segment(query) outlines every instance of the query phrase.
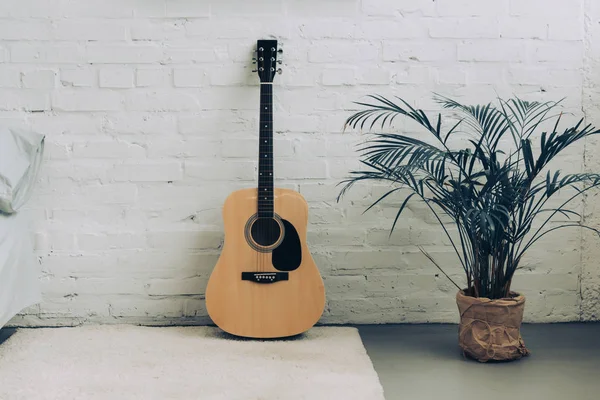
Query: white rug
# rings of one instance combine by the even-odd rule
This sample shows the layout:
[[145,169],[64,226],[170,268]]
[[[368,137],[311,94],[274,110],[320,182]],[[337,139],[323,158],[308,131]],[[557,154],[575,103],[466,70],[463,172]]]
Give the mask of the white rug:
[[298,399],[357,400],[383,400],[383,390],[356,329],[341,327],[316,327],[295,339],[262,341],[236,339],[213,327],[174,327],[160,328],[117,325],[65,328],[21,329],[0,346],[0,400],[136,399],[145,400],[187,399],[212,400],[294,400]]

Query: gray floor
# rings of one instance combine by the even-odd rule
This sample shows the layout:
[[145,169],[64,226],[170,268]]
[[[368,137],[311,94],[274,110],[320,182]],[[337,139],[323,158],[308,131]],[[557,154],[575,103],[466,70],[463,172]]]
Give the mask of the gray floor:
[[452,399],[515,400],[552,400],[556,399],[577,400],[600,400],[600,324],[569,324],[531,325],[525,324],[522,329],[523,338],[532,355],[515,362],[482,364],[475,361],[464,359],[457,345],[457,325],[404,325],[358,326],[365,346],[383,385],[387,400],[407,399],[411,400]]
[[11,328],[2,328],[4,329],[0,329],[0,344],[1,344],[13,334],[16,330],[17,329]]
[[[457,344],[457,327],[453,325],[395,325],[357,326],[364,344],[382,383],[387,400],[475,399],[490,400],[600,400],[600,323],[585,324],[524,325],[522,331],[525,342],[532,355],[516,362],[482,364],[462,357]],[[0,344],[10,336],[15,329],[0,329]]]

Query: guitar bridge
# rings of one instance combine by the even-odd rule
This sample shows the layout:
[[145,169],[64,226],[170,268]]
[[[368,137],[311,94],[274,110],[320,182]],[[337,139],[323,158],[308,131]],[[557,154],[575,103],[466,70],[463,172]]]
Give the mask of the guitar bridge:
[[242,281],[251,281],[257,283],[274,283],[280,281],[287,281],[289,277],[287,272],[242,272]]

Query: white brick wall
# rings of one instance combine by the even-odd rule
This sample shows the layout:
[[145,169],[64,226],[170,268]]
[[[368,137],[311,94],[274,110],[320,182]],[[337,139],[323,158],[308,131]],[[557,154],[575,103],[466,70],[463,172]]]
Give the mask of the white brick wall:
[[[586,55],[583,67],[583,109],[590,118],[600,119],[600,109],[598,99],[600,92],[597,80],[597,72],[600,65],[600,26],[597,22],[600,18],[600,4],[592,0],[585,0],[585,11],[584,24],[585,38],[584,42]],[[582,320],[600,320],[600,274],[598,264],[600,257],[600,246],[596,243],[597,238],[585,231],[581,245],[582,253],[581,260],[582,264],[580,269],[581,315]],[[596,227],[600,223],[600,209],[598,199],[598,193],[592,193],[584,198],[583,216],[586,223]],[[584,168],[588,171],[597,171],[600,166],[600,161],[595,155],[600,145],[596,137],[586,143],[584,162]]]
[[[354,147],[362,138],[356,132],[341,133],[345,121],[365,94],[401,95],[419,107],[436,108],[429,95],[434,91],[469,102],[485,102],[514,92],[532,100],[556,100],[566,95],[568,111],[584,112],[600,125],[599,93],[595,79],[600,58],[600,9],[594,0],[318,0],[203,1],[189,0],[4,0],[0,5],[0,116],[2,123],[29,127],[48,135],[46,159],[34,198],[29,205],[40,263],[45,301],[12,320],[15,325],[65,325],[96,322],[205,323],[204,287],[218,256],[222,238],[221,206],[229,191],[254,185],[256,163],[258,82],[249,60],[256,38],[275,36],[284,47],[284,74],[275,78],[277,185],[300,190],[310,204],[309,244],[325,279],[329,299],[322,323],[456,322],[455,289],[420,253],[415,245],[423,245],[457,280],[463,279],[455,257],[424,206],[412,202],[391,239],[387,235],[400,198],[391,199],[363,216],[362,211],[384,188],[359,185],[338,205],[335,201],[339,189],[335,186],[357,163]],[[600,243],[575,231],[563,232],[532,250],[513,286],[528,295],[527,321],[561,321],[600,318],[600,282],[596,251]],[[591,169],[600,165],[594,141],[585,146],[585,162],[580,152],[563,160],[563,167]],[[591,223],[600,221],[593,196],[586,198],[585,214]]]

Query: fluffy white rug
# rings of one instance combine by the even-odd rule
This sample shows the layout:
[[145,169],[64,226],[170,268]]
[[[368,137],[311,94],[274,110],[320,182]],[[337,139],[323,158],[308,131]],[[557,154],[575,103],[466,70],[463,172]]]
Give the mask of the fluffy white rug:
[[212,327],[170,327],[162,328],[115,325],[66,328],[20,329],[0,347],[0,400],[132,399],[155,400],[177,399],[224,400],[294,400],[298,399],[357,400],[383,400],[383,390],[356,329],[341,327],[315,327],[305,334],[293,339],[264,341],[236,339]]

